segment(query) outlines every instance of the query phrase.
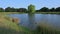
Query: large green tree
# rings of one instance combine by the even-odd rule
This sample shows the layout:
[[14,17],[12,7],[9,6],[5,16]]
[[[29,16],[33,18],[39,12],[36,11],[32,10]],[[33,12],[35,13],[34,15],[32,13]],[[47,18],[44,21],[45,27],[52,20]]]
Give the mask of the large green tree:
[[35,6],[31,4],[28,6],[28,13],[34,13],[35,11]]

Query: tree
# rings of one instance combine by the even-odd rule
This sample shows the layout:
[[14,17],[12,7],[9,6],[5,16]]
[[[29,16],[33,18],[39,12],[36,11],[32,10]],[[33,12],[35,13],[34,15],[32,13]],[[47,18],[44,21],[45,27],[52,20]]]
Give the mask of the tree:
[[48,12],[50,10],[46,7],[41,8],[39,11],[46,12]]
[[54,10],[60,12],[60,7],[58,7]]
[[27,9],[25,8],[21,8],[17,9],[17,12],[27,12]]
[[2,8],[0,8],[0,12],[4,12],[4,9]]
[[16,9],[14,8],[7,7],[6,9],[5,7],[5,12],[16,12]]
[[8,8],[5,8],[5,12],[10,12],[10,7],[6,7]]
[[55,10],[55,8],[51,8],[50,11],[50,12],[54,12]]
[[28,6],[28,13],[34,13],[35,11],[35,6],[31,4],[31,5]]

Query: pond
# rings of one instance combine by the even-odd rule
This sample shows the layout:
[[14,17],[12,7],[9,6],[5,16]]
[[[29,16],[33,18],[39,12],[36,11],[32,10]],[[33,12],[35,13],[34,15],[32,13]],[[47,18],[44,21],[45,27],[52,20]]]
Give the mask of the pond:
[[19,24],[26,27],[33,29],[37,27],[38,24],[42,23],[47,24],[56,28],[60,28],[60,15],[52,14],[11,14],[8,16],[15,17],[16,17],[20,19],[20,23]]

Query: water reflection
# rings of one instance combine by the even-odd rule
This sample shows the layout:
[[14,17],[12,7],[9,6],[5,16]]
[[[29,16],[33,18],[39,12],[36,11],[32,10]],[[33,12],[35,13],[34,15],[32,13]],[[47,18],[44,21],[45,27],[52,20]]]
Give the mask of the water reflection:
[[30,29],[34,29],[36,27],[35,24],[35,14],[28,14],[29,22],[28,26],[29,26]]
[[57,28],[60,28],[60,15],[50,14],[10,14],[11,17],[16,17],[20,19],[20,25],[25,26],[29,28],[33,28],[32,29],[36,27],[36,23],[37,24],[45,22],[43,23],[48,24]]

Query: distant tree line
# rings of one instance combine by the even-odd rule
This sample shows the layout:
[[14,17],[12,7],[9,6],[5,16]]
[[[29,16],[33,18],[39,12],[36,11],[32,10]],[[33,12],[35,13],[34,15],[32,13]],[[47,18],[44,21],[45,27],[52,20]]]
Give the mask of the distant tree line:
[[8,7],[4,9],[2,8],[0,8],[0,12],[27,12],[27,9],[25,8],[12,8],[14,7],[10,8],[12,7]]
[[60,7],[54,8],[48,9],[50,8],[44,7],[38,10],[35,11],[38,12],[60,12]]
[[27,9],[25,8],[14,8],[8,7],[6,8],[5,8],[4,12],[27,12]]
[[44,7],[38,10],[35,10],[35,6],[34,5],[30,5],[29,4],[28,9],[24,8],[15,8],[11,7],[13,8],[9,7],[5,8],[6,9],[0,8],[0,12],[24,12],[25,13],[32,12],[36,11],[34,12],[60,12],[60,7],[54,8],[48,9],[50,8]]

